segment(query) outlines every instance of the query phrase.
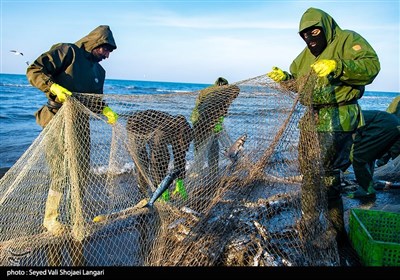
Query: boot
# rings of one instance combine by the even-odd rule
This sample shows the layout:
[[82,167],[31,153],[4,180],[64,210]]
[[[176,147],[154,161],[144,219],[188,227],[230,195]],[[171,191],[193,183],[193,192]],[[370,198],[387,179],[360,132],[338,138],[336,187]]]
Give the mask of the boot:
[[60,222],[56,220],[59,215],[58,210],[62,194],[62,193],[50,189],[46,203],[44,218],[43,225],[48,231],[54,235],[58,236],[62,235],[65,230],[65,226],[60,223]]
[[347,237],[347,233],[345,229],[344,216],[344,210],[343,201],[341,195],[342,188],[341,181],[341,175],[340,170],[335,169],[325,173],[329,176],[326,177],[327,186],[328,206],[328,213],[329,219],[336,234],[336,240],[339,246],[346,243]]

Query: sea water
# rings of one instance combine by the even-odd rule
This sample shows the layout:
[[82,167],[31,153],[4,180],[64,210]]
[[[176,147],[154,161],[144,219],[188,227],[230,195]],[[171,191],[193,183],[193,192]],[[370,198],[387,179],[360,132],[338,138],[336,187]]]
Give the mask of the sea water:
[[[25,75],[5,74],[0,74],[0,169],[6,169],[12,166],[28,148],[40,133],[42,129],[36,122],[34,114],[41,106],[47,103],[47,99],[44,93],[31,85]],[[209,84],[189,83],[165,82],[139,81],[106,79],[104,87],[104,93],[129,95],[158,94],[170,94],[186,92],[194,92],[209,86]]]

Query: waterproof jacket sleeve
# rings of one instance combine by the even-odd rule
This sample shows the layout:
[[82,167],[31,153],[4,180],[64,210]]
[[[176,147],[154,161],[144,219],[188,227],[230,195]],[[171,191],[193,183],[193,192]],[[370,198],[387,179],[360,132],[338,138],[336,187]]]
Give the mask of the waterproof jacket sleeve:
[[61,44],[52,47],[49,51],[44,53],[37,58],[27,69],[27,73],[26,74],[28,79],[31,84],[46,94],[47,98],[54,100],[56,96],[52,96],[50,92],[50,86],[54,83],[56,79],[55,77],[62,72],[72,63],[74,56],[72,48],[67,44]]

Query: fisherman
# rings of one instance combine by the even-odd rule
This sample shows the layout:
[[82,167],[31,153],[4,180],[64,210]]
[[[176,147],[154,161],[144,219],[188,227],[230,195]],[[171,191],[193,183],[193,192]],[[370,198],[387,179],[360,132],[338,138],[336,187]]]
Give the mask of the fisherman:
[[[360,35],[354,31],[341,29],[334,19],[327,13],[319,9],[309,8],[302,16],[299,26],[299,35],[307,45],[290,65],[290,74],[275,66],[267,75],[276,82],[284,84],[293,79],[300,82],[297,84],[300,97],[300,102],[308,108],[300,123],[299,158],[301,171],[303,176],[302,197],[302,221],[306,228],[321,224],[318,220],[320,216],[320,203],[326,199],[318,200],[319,191],[315,189],[313,171],[315,164],[310,157],[316,147],[320,147],[323,172],[323,192],[328,202],[328,215],[333,227],[338,244],[347,243],[347,236],[344,229],[343,210],[343,202],[341,196],[341,189],[340,170],[348,164],[352,140],[352,135],[356,129],[364,124],[361,108],[357,101],[362,97],[366,85],[371,84],[380,71],[380,64],[377,54],[368,42]],[[307,88],[299,81],[303,81],[310,77],[309,81],[316,81],[309,100],[302,94]],[[314,132],[313,127],[307,127],[306,123],[315,123],[319,142],[310,147],[311,139],[306,138]],[[316,244],[323,237],[317,235],[309,238]]]
[[[376,165],[379,167],[384,165],[388,163],[390,159],[391,160],[394,160],[400,153],[400,140],[397,140],[391,147],[383,156],[376,161]],[[396,96],[393,100],[389,105],[386,111],[389,113],[393,114],[399,118],[400,118],[400,96]]]
[[394,110],[392,114],[386,111],[370,110],[363,110],[365,125],[358,129],[354,138],[353,148],[350,157],[353,167],[355,178],[360,187],[355,191],[348,195],[349,198],[374,197],[376,192],[374,188],[374,182],[373,178],[375,166],[375,160],[391,150],[395,144],[400,142],[400,117],[396,115]]
[[219,153],[220,149],[219,144],[219,136],[223,129],[223,122],[228,112],[229,106],[238,95],[240,90],[238,86],[234,85],[230,85],[226,79],[222,77],[218,77],[214,84],[200,91],[190,118],[193,125],[194,135],[194,140],[195,158],[197,158],[205,151],[207,155],[208,166],[211,174],[216,174],[218,170],[219,160]]
[[[165,112],[150,109],[143,111],[138,111],[128,117],[126,129],[128,133],[129,151],[136,165],[138,176],[138,182],[139,188],[143,194],[147,196],[151,190],[148,186],[151,184],[157,188],[167,174],[170,161],[170,153],[168,147],[171,146],[173,155],[173,163],[174,177],[177,178],[175,186],[174,194],[179,193],[182,198],[186,198],[187,194],[184,185],[184,179],[186,175],[186,155],[192,140],[192,129],[185,117],[181,115],[173,116]],[[165,200],[169,200],[169,192],[168,190],[163,193]]]
[[[33,86],[44,92],[47,98],[47,104],[41,107],[35,114],[37,122],[43,129],[54,121],[54,117],[59,111],[65,101],[71,96],[80,101],[95,113],[103,114],[111,125],[117,121],[118,115],[102,100],[103,88],[106,72],[98,62],[109,57],[110,53],[117,48],[112,32],[108,25],[100,25],[75,43],[59,43],[52,46],[49,51],[42,53],[27,69],[26,75],[29,81]],[[73,178],[81,200],[84,196],[87,186],[87,177],[90,172],[90,133],[89,118],[87,114],[74,108],[69,115],[71,117],[69,135],[65,134],[66,130],[64,125],[56,125],[51,128],[59,131],[46,134],[45,149],[46,160],[49,166],[51,179],[45,210],[43,224],[48,232],[56,236],[61,236],[67,229],[66,225],[60,222],[60,215],[59,210],[63,195],[69,191],[66,187],[68,178]],[[80,223],[73,223],[71,232],[74,237],[74,252],[71,256],[74,265],[83,266],[85,262],[83,255],[83,246],[81,242],[85,236]],[[61,246],[58,242],[49,252],[49,265],[61,266]],[[71,173],[71,166],[65,166],[67,152],[76,156],[68,159],[76,163],[72,167],[76,171]],[[73,141],[73,148],[67,150],[68,146],[65,141],[67,137]],[[93,93],[90,96],[80,93]],[[72,216],[65,218],[70,221]]]
[[[35,114],[37,122],[43,129],[49,124],[70,95],[82,100],[87,100],[81,93],[87,93],[102,94],[105,77],[105,71],[99,62],[109,57],[110,53],[117,48],[112,32],[108,25],[101,25],[75,43],[59,43],[52,46],[50,50],[40,55],[27,69],[27,77],[30,83],[45,93],[48,100],[47,104],[41,107]],[[48,136],[55,138],[47,140],[46,158],[49,164],[52,181],[50,187],[45,210],[43,225],[49,232],[55,235],[61,235],[66,228],[59,221],[59,205],[65,188],[64,160],[65,136],[61,126],[58,135]],[[71,132],[76,133],[75,138],[78,145],[76,151],[79,174],[80,191],[84,192],[86,176],[90,169],[89,164],[90,158],[87,151],[90,150],[90,137],[89,118],[80,112],[74,110],[71,123],[75,126]],[[99,98],[92,105],[91,109],[106,116],[109,124],[114,124],[119,116]],[[49,148],[52,144],[53,149]]]

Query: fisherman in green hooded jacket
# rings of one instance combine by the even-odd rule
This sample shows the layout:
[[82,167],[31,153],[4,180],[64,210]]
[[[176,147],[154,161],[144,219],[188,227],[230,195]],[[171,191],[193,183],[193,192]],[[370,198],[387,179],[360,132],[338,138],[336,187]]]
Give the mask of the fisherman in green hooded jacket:
[[[81,93],[88,93],[102,95],[105,78],[105,71],[99,62],[109,57],[110,53],[117,48],[112,32],[108,25],[100,25],[77,42],[73,43],[59,43],[52,46],[50,50],[40,55],[27,69],[26,75],[30,83],[35,87],[44,92],[48,100],[47,104],[41,107],[35,114],[37,123],[43,128],[50,126],[52,120],[67,99],[72,96],[82,103],[95,113],[104,114],[109,124],[114,124],[119,116],[100,98],[95,98]],[[47,134],[46,159],[50,167],[51,183],[45,209],[43,225],[53,235],[60,236],[65,230],[65,226],[59,220],[59,208],[65,186],[64,161],[64,152],[65,146],[63,128],[56,127],[61,133]],[[88,116],[78,110],[73,110],[71,118],[73,126],[72,133],[76,134],[73,138],[77,144],[74,152],[77,156],[76,162],[80,166],[76,167],[79,172],[78,179],[81,195],[84,191],[87,174],[90,170],[89,165],[90,156],[86,153],[90,148],[90,132]]]
[[[307,107],[314,117],[320,145],[325,187],[328,203],[328,216],[336,232],[335,236],[339,244],[348,240],[344,230],[343,211],[343,203],[341,198],[340,171],[348,162],[352,143],[352,135],[358,127],[364,125],[361,109],[357,101],[363,96],[366,85],[371,84],[380,71],[380,64],[377,54],[368,42],[359,34],[350,30],[342,30],[331,16],[322,10],[314,8],[308,8],[302,17],[299,26],[299,34],[307,45],[303,50],[294,60],[290,66],[290,73],[275,67],[267,75],[276,82],[283,83],[292,79],[299,80],[311,74],[316,78],[316,84],[313,88],[311,98],[307,100],[300,98],[300,102]],[[318,219],[318,209],[311,205],[319,205],[315,202],[306,201],[311,197],[308,193],[312,187],[305,187],[304,179],[307,174],[303,174],[302,204],[303,220],[307,225],[307,219]],[[306,129],[300,122],[299,158],[301,170],[305,166],[312,168],[313,163],[306,156],[301,154],[300,146],[305,145],[303,137]],[[299,83],[298,88],[301,97],[303,89]]]
[[194,135],[194,141],[195,157],[198,158],[199,154],[205,153],[207,156],[207,161],[210,174],[217,174],[218,172],[220,147],[219,144],[219,137],[223,129],[223,122],[228,112],[229,107],[233,101],[238,95],[240,91],[239,87],[236,85],[229,85],[229,81],[222,77],[218,77],[214,84],[200,91],[200,92],[195,102],[195,106],[191,114],[190,119],[193,125]]
[[[380,158],[376,161],[376,165],[379,167],[384,165],[388,163],[391,159],[393,160],[398,156],[400,155],[400,138],[399,140],[395,142],[387,152]],[[386,110],[386,112],[390,113],[394,115],[399,119],[400,119],[400,96],[396,96],[391,102]]]

